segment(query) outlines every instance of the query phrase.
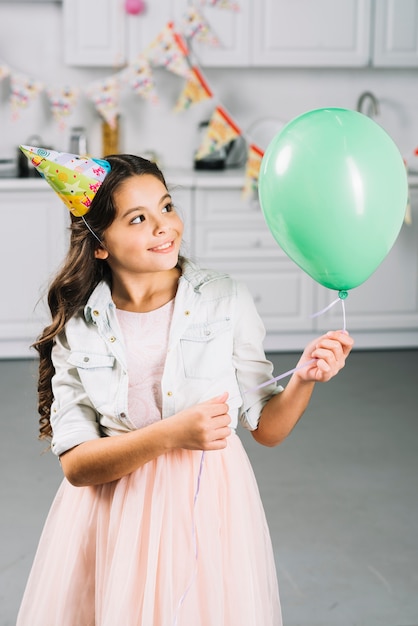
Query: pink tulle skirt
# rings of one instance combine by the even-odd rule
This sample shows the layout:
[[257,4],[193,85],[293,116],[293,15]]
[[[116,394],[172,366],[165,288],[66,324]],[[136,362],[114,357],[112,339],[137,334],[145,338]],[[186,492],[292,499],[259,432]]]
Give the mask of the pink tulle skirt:
[[225,450],[203,453],[196,451],[179,450],[160,457],[118,481],[95,487],[74,487],[64,480],[57,494],[46,522],[18,616],[17,626],[278,626],[282,624],[276,575],[270,537],[252,468],[239,438],[232,434]]

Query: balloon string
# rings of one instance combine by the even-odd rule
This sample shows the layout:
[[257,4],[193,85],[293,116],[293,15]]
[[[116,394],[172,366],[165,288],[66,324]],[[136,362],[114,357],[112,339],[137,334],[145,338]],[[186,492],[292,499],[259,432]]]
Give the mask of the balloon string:
[[343,319],[343,326],[342,330],[346,332],[346,319],[345,300],[342,298],[338,298],[333,301],[327,306],[321,310],[315,313],[310,315],[311,319],[319,316],[323,314],[332,308],[339,302],[341,302]]
[[177,626],[178,622],[179,612],[193,584],[197,574],[198,551],[198,547],[196,531],[196,527],[195,512],[197,499],[200,491],[201,476],[202,476],[205,455],[205,451],[202,451],[196,485],[196,488],[193,500],[192,527],[192,535],[194,550],[194,559],[195,561],[192,575],[189,582],[178,603],[173,623],[173,626]]
[[[202,451],[193,502],[192,525],[192,535],[194,550],[194,567],[192,575],[188,585],[181,597],[178,604],[173,622],[173,626],[177,626],[178,622],[179,612],[193,584],[197,574],[198,552],[198,547],[196,531],[196,524],[195,513],[196,505],[200,489],[201,480],[205,455],[205,451]],[[267,381],[240,393],[243,395],[253,393],[258,390],[282,379],[305,367],[309,366],[316,362],[316,359],[314,358]],[[312,315],[312,318],[323,314],[334,306],[340,301],[342,306],[343,318],[343,330],[346,331],[346,316],[344,299],[338,298],[322,310]],[[229,401],[239,397],[229,398]]]

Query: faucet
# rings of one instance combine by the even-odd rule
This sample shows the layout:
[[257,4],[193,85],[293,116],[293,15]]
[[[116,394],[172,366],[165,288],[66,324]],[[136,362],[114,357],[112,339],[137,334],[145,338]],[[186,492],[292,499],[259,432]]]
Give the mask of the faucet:
[[373,93],[369,91],[364,91],[360,96],[357,103],[357,111],[363,113],[362,109],[365,102],[369,100],[367,109],[365,113],[370,117],[379,115],[380,111],[379,102]]

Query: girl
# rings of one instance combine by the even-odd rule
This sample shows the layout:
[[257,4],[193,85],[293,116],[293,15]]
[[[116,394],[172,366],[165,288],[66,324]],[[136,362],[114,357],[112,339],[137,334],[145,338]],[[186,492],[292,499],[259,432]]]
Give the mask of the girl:
[[49,289],[49,302],[52,320],[35,345],[39,353],[39,404],[41,437],[52,437],[52,451],[59,457],[65,477],[54,501],[43,532],[18,617],[17,626],[280,626],[282,622],[273,553],[262,505],[250,464],[235,430],[239,419],[261,445],[276,446],[289,434],[307,406],[316,381],[329,381],[343,366],[354,342],[346,332],[330,332],[309,344],[285,390],[274,383],[254,389],[272,378],[272,366],[263,353],[264,329],[247,289],[226,275],[202,269],[179,255],[184,226],[174,207],[163,175],[154,163],[132,155],[107,156],[110,169],[94,197],[86,219],[72,216],[70,247],[66,261]]

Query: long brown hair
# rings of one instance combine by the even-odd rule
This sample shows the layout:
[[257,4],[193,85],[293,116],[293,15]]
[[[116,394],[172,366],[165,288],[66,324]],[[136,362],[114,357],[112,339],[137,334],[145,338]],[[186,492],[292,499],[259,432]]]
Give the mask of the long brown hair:
[[38,405],[40,431],[39,438],[51,438],[50,410],[53,399],[51,381],[55,371],[51,358],[51,354],[55,338],[64,328],[68,320],[82,310],[92,292],[99,282],[106,280],[111,286],[111,274],[107,262],[95,258],[95,253],[104,232],[114,220],[116,212],[113,200],[114,194],[121,184],[128,178],[132,176],[148,174],[153,175],[167,187],[165,179],[157,165],[145,159],[132,155],[121,154],[105,157],[111,168],[93,200],[86,219],[91,231],[80,217],[71,216],[71,235],[68,253],[61,268],[49,287],[48,296],[48,304],[51,314],[51,322],[44,330],[33,346],[39,354]]

